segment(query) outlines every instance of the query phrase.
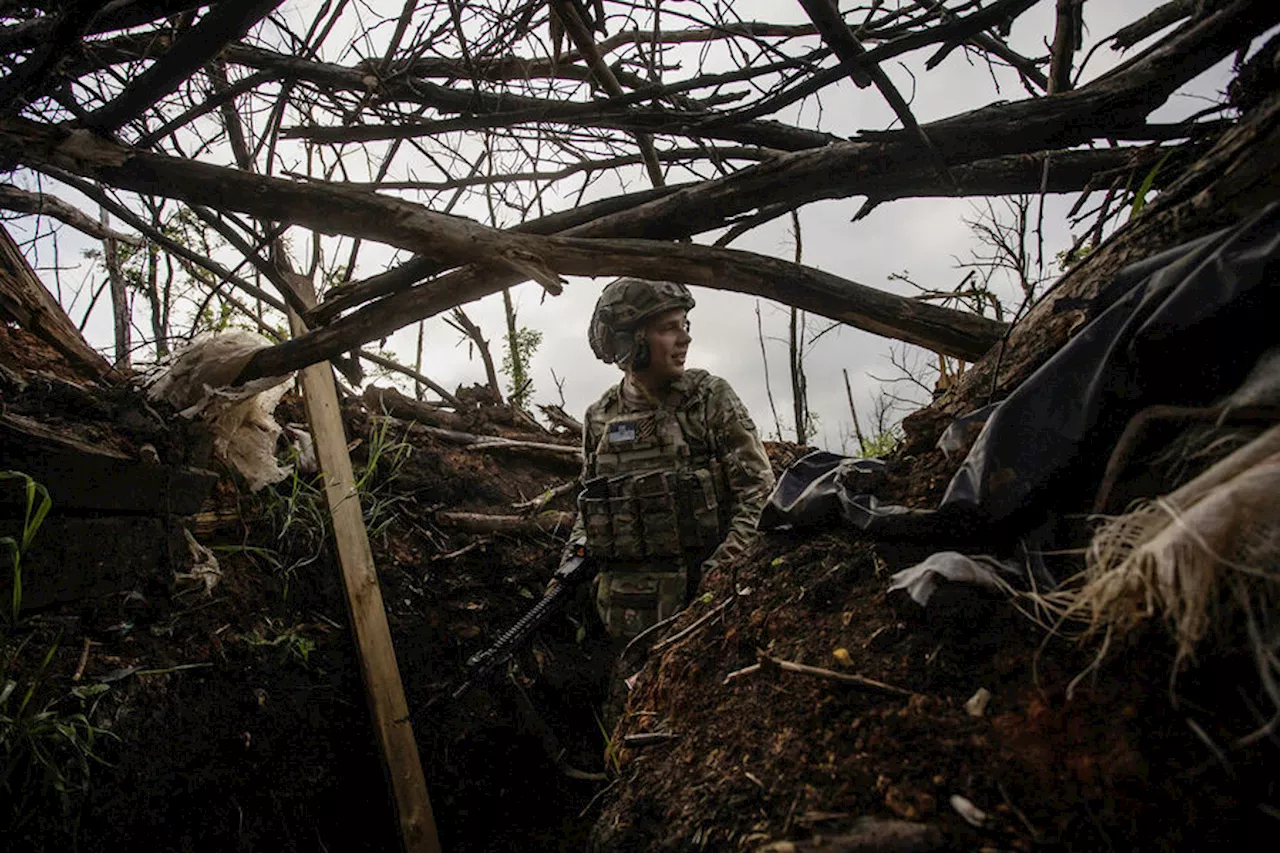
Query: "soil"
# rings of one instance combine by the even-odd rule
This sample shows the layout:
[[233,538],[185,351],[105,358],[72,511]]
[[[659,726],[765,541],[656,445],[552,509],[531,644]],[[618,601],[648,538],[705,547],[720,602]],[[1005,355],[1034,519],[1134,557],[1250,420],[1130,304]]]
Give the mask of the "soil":
[[[856,833],[861,818],[890,818],[934,827],[937,846],[958,850],[1158,850],[1239,846],[1278,815],[1274,738],[1234,746],[1268,705],[1248,690],[1252,662],[1209,652],[1169,689],[1174,656],[1159,626],[1118,648],[1067,698],[1068,683],[1091,666],[1095,649],[1052,637],[996,594],[944,586],[928,610],[886,593],[889,574],[929,555],[925,544],[887,546],[834,530],[767,535],[734,566],[704,579],[701,593],[666,636],[693,629],[644,659],[618,723],[606,731],[605,695],[616,650],[601,634],[585,591],[497,676],[454,702],[443,698],[464,679],[466,658],[487,646],[539,598],[568,533],[475,537],[435,524],[440,508],[502,514],[576,475],[572,465],[471,451],[409,424],[372,415],[353,399],[343,409],[358,477],[371,468],[364,500],[385,603],[441,839],[445,850],[747,850]],[[58,781],[27,760],[7,773],[9,803],[0,807],[8,850],[394,850],[399,840],[318,494],[306,475],[250,495],[226,472],[203,512],[188,525],[217,556],[223,576],[209,592],[158,567],[129,589],[28,613],[4,630],[1,680],[15,683],[3,715],[31,688],[27,721],[37,709],[94,725],[93,758]],[[43,388],[75,381],[11,328],[0,330],[22,346],[0,350],[0,365],[24,379],[24,389],[4,388],[6,409],[131,453],[158,436],[141,433],[127,412],[147,412],[134,389],[91,390],[102,407],[76,410]],[[878,491],[884,499],[919,507],[937,502],[955,462],[916,446],[890,464]],[[199,439],[162,410],[161,460],[187,463],[199,453]],[[911,694],[872,692],[822,677],[778,670],[778,660],[870,678]],[[778,471],[806,451],[794,444],[767,447]],[[951,803],[958,795],[987,815],[979,828],[965,821]],[[288,396],[277,415],[282,422],[305,422],[299,400]],[[992,695],[982,717],[964,707],[981,687]],[[647,747],[626,747],[628,735],[672,734]],[[547,508],[572,510],[564,495]]]
[[[1177,683],[1181,707],[1172,707],[1168,683],[1174,659],[1157,630],[1127,648],[1113,649],[1102,669],[1066,699],[1066,685],[1092,663],[1089,651],[1052,638],[996,595],[945,586],[927,611],[885,593],[888,574],[927,556],[927,549],[878,547],[845,534],[829,533],[803,542],[768,536],[732,581],[722,576],[706,579],[710,603],[691,608],[672,631],[678,631],[728,596],[736,603],[687,639],[648,660],[614,739],[652,730],[678,734],[668,745],[621,751],[620,790],[596,826],[596,843],[608,850],[754,850],[776,840],[840,835],[866,816],[926,822],[943,830],[947,849],[1162,850],[1237,845],[1271,820],[1258,806],[1275,805],[1273,748],[1234,750],[1220,761],[1185,719],[1194,718],[1221,745],[1258,726],[1238,700],[1220,695],[1251,663],[1227,657],[1207,662]],[[764,668],[725,683],[729,674],[773,658],[866,676],[913,692],[909,697],[869,693],[837,682]],[[950,803],[958,794],[990,816],[981,830],[967,824]],[[993,696],[983,717],[970,716],[964,704],[981,688]]]

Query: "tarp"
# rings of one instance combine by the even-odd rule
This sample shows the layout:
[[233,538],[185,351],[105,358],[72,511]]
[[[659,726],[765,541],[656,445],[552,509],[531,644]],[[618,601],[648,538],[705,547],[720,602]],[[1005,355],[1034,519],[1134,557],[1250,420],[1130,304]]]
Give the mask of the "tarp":
[[248,331],[233,329],[222,332],[201,334],[184,347],[153,378],[148,393],[152,399],[164,400],[179,409],[182,416],[189,418],[199,417],[208,424],[214,435],[214,454],[241,472],[252,492],[287,478],[293,469],[278,464],[275,454],[277,438],[282,429],[271,415],[287,389],[286,383],[290,377],[266,377],[238,386],[230,387],[252,355],[270,344],[264,337]]
[[1227,398],[1271,360],[1280,332],[1280,204],[1273,204],[1239,224],[1175,248],[1124,269],[1103,291],[1101,311],[1005,400],[990,408],[982,429],[936,510],[915,510],[881,504],[872,494],[856,490],[857,479],[844,474],[865,463],[822,452],[807,455],[783,474],[761,518],[760,529],[829,523],[838,518],[876,537],[976,541],[1017,534],[1043,524],[1051,512],[1085,511],[1120,433],[1135,413],[1151,405],[1206,406]]

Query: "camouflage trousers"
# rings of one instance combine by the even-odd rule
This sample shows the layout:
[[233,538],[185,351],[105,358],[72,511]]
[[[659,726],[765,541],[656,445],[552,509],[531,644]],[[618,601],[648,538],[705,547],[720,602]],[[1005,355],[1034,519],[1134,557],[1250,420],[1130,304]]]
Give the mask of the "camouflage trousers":
[[657,623],[677,613],[687,603],[689,591],[689,572],[683,568],[672,570],[666,566],[654,566],[641,569],[603,570],[598,577],[596,591],[596,608],[607,633],[614,638],[632,638]]

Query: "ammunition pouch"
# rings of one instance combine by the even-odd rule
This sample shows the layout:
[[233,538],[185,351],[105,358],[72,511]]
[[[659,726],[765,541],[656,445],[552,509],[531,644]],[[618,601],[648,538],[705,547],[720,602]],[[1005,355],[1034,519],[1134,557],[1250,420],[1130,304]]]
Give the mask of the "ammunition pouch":
[[713,454],[694,454],[685,438],[682,415],[664,408],[655,411],[619,414],[607,421],[593,454],[597,476],[585,481],[577,502],[584,529],[586,556],[603,564],[597,589],[597,609],[609,634],[628,638],[678,611],[686,603],[690,581],[697,583],[700,565],[721,542],[727,527],[721,496],[729,496],[725,475]]
[[577,498],[586,537],[586,554],[593,559],[624,561],[660,560],[664,562],[679,562],[688,557],[714,549],[721,539],[721,514],[712,470],[704,468],[695,470],[661,471],[592,478]]

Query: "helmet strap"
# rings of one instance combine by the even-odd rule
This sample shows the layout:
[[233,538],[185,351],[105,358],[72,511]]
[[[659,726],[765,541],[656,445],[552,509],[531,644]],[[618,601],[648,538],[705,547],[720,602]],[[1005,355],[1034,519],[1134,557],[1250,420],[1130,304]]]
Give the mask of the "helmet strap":
[[643,327],[634,333],[633,348],[633,354],[629,362],[628,367],[633,370],[643,370],[651,364],[651,351]]

